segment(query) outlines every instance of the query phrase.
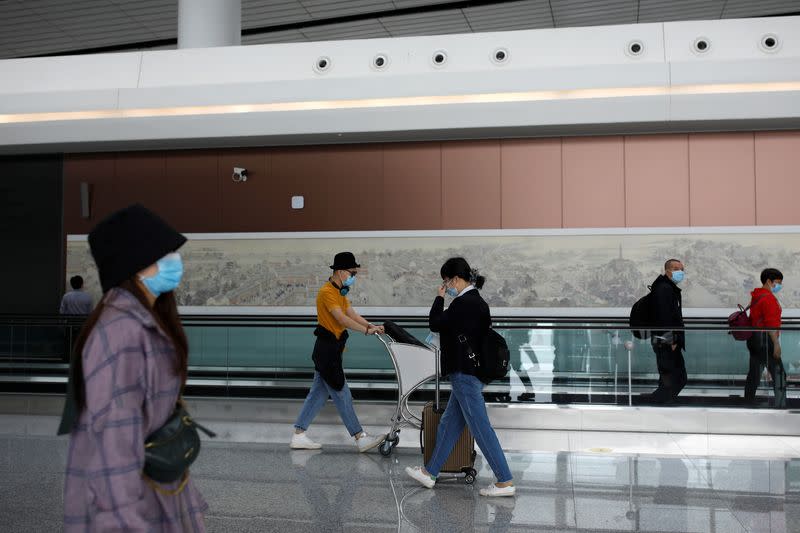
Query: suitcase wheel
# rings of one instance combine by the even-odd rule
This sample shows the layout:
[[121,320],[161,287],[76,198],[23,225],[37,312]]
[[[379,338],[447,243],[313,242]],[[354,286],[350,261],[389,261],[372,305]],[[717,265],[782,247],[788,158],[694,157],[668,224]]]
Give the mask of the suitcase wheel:
[[477,473],[475,469],[471,468],[465,468],[461,470],[465,475],[465,482],[470,485],[473,484],[477,476]]

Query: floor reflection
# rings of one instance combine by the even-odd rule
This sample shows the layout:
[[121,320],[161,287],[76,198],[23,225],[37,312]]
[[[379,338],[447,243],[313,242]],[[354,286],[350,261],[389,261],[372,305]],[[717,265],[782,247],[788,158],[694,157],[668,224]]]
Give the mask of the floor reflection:
[[[800,460],[764,460],[670,457],[592,453],[509,453],[509,461],[518,489],[516,499],[489,499],[479,496],[477,489],[491,481],[491,471],[478,457],[479,480],[473,487],[459,477],[441,481],[433,491],[421,488],[403,474],[405,466],[419,464],[420,456],[412,450],[402,448],[389,458],[332,447],[316,452],[289,451],[285,445],[207,443],[192,474],[211,506],[207,519],[209,532],[322,531],[481,532],[556,531],[724,532],[748,531],[779,533],[800,532]],[[66,443],[62,438],[0,438],[0,518],[6,531],[57,531],[61,513],[61,491]]]

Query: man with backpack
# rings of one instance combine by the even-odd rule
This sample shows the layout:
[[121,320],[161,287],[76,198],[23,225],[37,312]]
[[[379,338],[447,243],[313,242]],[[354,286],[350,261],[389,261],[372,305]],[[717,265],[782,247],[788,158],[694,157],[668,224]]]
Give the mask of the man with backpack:
[[662,404],[673,403],[688,381],[684,358],[682,352],[685,348],[685,338],[683,326],[681,290],[678,286],[685,278],[684,267],[681,261],[676,259],[670,259],[665,262],[664,271],[652,284],[650,310],[653,329],[651,337],[651,344],[656,356],[659,375],[659,385],[650,397],[652,402]]
[[759,328],[747,340],[747,345],[750,356],[749,371],[746,380],[744,395],[746,403],[755,403],[755,394],[765,365],[772,377],[775,397],[775,408],[782,409],[786,407],[786,373],[781,360],[782,351],[779,338],[781,325],[782,309],[775,295],[782,289],[783,274],[778,270],[773,268],[767,268],[761,272],[760,279],[763,287],[756,288],[751,292],[750,315],[750,322],[754,328]]

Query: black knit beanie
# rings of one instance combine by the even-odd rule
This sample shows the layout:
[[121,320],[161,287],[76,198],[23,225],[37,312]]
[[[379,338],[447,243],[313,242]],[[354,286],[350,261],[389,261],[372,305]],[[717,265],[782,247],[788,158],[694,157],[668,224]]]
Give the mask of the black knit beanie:
[[166,255],[178,249],[188,240],[159,217],[139,204],[134,204],[112,214],[97,224],[88,237],[91,252],[97,267],[103,292],[119,285],[142,270],[153,264]]

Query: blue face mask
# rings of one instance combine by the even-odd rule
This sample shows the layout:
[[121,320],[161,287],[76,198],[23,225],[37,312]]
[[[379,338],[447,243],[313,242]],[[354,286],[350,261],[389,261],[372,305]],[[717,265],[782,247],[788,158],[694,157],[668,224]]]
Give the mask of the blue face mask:
[[447,288],[446,289],[446,294],[454,298],[458,296],[459,292],[453,287],[449,287]]
[[673,271],[672,274],[672,281],[676,283],[677,284],[683,281],[685,277],[685,273],[681,270],[682,271]]
[[180,254],[174,252],[165,256],[156,263],[158,267],[158,273],[151,277],[145,278],[140,276],[140,279],[151,294],[158,298],[161,294],[175,290],[178,286],[182,278],[183,270],[182,260]]
[[772,290],[773,294],[777,294],[782,288],[782,284],[778,283],[776,283],[772,288]]
[[348,278],[343,281],[343,285],[344,287],[348,287],[352,286],[355,282],[356,278],[354,275],[350,275]]

